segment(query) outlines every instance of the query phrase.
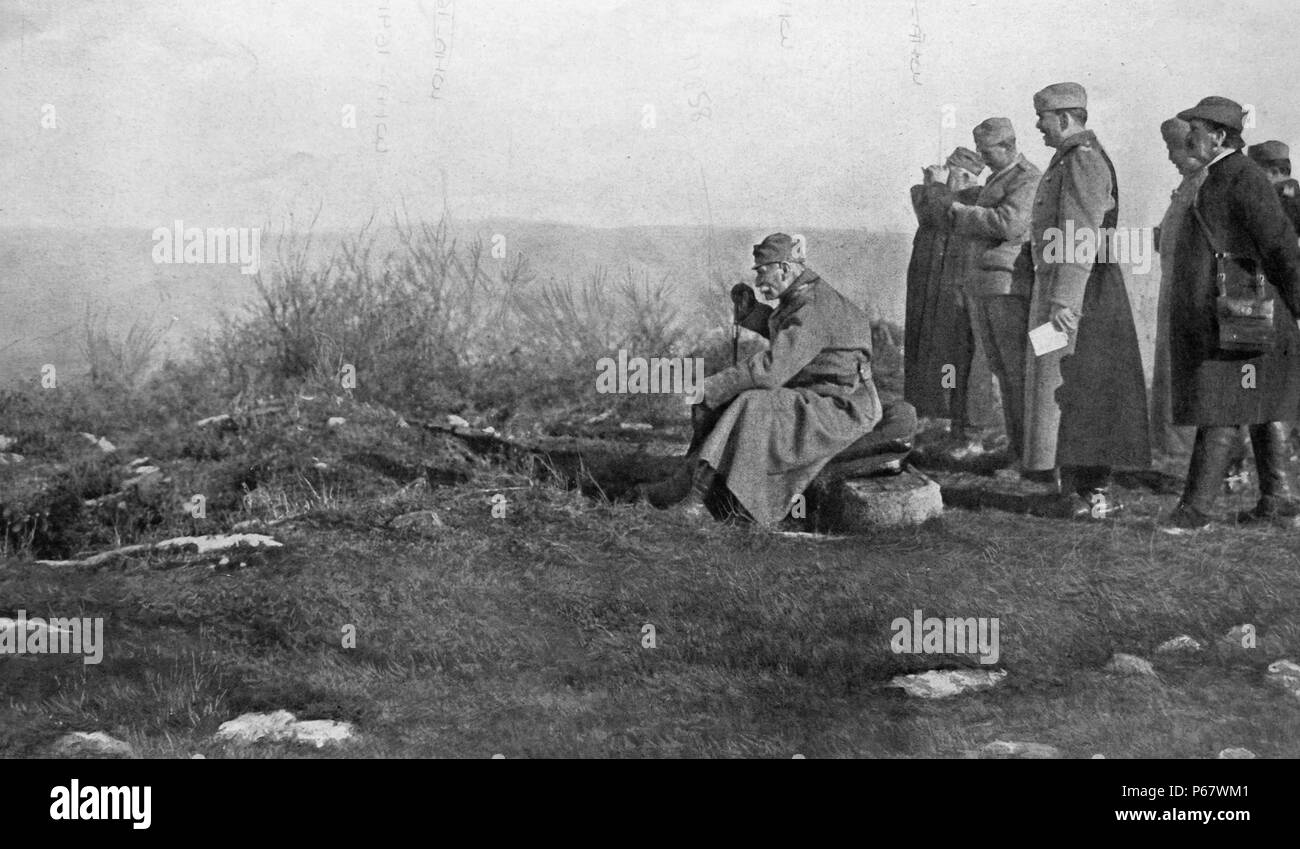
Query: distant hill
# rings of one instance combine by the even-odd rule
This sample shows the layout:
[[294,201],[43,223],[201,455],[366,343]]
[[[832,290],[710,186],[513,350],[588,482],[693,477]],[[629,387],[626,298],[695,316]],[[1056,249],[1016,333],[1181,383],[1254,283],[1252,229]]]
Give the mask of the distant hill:
[[[76,348],[87,307],[105,312],[110,327],[122,333],[139,317],[167,330],[164,345],[176,354],[213,327],[221,309],[235,310],[256,294],[250,278],[231,265],[155,264],[152,259],[153,242],[150,229],[121,228],[86,231],[46,228],[0,228],[0,357],[0,383],[36,377],[43,363],[58,363],[61,371],[85,369]],[[731,282],[752,279],[751,247],[766,231],[737,228],[673,227],[588,228],[564,224],[503,219],[453,222],[452,235],[461,240],[481,239],[490,247],[494,235],[504,236],[508,256],[523,255],[539,280],[583,280],[599,265],[620,280],[625,269],[674,282],[680,295],[694,299],[708,284],[710,267]],[[809,265],[856,303],[874,306],[883,318],[903,323],[906,274],[912,236],[908,233],[810,229],[801,231],[809,240]],[[1153,311],[1158,268],[1129,285],[1136,312]],[[314,253],[322,257],[345,233],[317,233]],[[275,262],[275,233],[263,235],[263,268]],[[376,230],[380,252],[396,244],[396,232],[389,226]]]

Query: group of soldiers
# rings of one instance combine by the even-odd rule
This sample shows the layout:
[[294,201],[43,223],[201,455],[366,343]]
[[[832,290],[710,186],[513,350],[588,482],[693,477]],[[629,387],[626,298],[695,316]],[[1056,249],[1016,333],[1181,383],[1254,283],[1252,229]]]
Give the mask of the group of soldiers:
[[[1155,451],[1170,457],[1191,450],[1186,487],[1176,508],[1159,522],[1162,530],[1177,534],[1203,530],[1212,524],[1215,499],[1248,438],[1262,494],[1255,508],[1236,516],[1237,521],[1293,524],[1300,513],[1289,476],[1289,426],[1300,413],[1300,240],[1300,187],[1290,175],[1289,149],[1274,139],[1244,149],[1242,106],[1223,97],[1208,97],[1159,125],[1170,159],[1182,178],[1153,240],[1161,258],[1154,372],[1149,405],[1136,328],[1117,256],[1051,251],[1061,233],[1092,231],[1101,245],[1114,230],[1120,206],[1113,163],[1088,124],[1086,90],[1076,83],[1058,83],[1035,93],[1036,128],[1055,153],[1042,173],[1018,151],[1013,127],[1006,118],[990,118],[973,128],[975,151],[959,146],[942,166],[929,166],[911,195],[919,224],[909,268],[905,333],[905,396],[921,416],[951,419],[947,455],[960,460],[1005,446],[1008,464],[1026,478],[1053,481],[1059,488],[1069,516],[1106,520],[1123,510],[1110,488],[1112,468],[1147,468]],[[1214,245],[1265,274],[1269,294],[1276,294],[1273,349],[1260,355],[1221,349],[1218,337],[1216,262]],[[1029,332],[1047,323],[1066,336],[1064,347],[1037,353],[1029,343]],[[986,166],[991,172],[983,187],[976,184]]]
[[[739,515],[764,523],[778,522],[828,462],[877,441],[909,445],[918,415],[952,419],[953,454],[965,458],[989,449],[1001,417],[1010,465],[1025,477],[1053,483],[1066,516],[1106,520],[1123,510],[1111,490],[1112,468],[1148,468],[1154,446],[1165,453],[1191,442],[1186,486],[1177,506],[1158,523],[1169,534],[1192,533],[1211,527],[1216,497],[1247,436],[1259,476],[1260,501],[1236,521],[1297,524],[1300,510],[1289,479],[1289,422],[1300,415],[1300,288],[1300,204],[1286,146],[1272,140],[1242,153],[1243,109],[1228,98],[1208,97],[1159,126],[1172,162],[1182,177],[1155,240],[1162,260],[1156,365],[1150,409],[1135,322],[1116,256],[1056,250],[1062,233],[1093,232],[1095,244],[1115,231],[1120,201],[1115,168],[1088,122],[1086,91],[1067,81],[1035,93],[1036,128],[1054,155],[1042,173],[1019,152],[1010,120],[990,117],[973,129],[975,151],[960,147],[911,191],[919,225],[909,268],[905,333],[905,403],[882,405],[872,378],[871,324],[864,312],[807,266],[806,244],[781,232],[754,246],[755,291],[741,283],[732,290],[736,322],[768,338],[769,348],[707,378],[691,409],[694,437],[686,456],[666,481],[638,488],[639,497],[661,509],[710,492],[725,494]],[[1225,350],[1219,340],[1217,254],[1229,253],[1266,276],[1276,343],[1263,353]],[[1057,343],[1040,349],[1028,340],[1046,328]]]

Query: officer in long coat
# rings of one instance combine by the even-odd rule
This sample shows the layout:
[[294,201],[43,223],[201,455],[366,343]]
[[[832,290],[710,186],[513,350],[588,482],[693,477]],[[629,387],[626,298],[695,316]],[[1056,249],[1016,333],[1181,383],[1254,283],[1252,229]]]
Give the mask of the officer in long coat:
[[[1031,229],[1034,276],[1029,324],[1032,329],[1049,322],[1068,335],[1067,347],[1037,357],[1031,347],[1027,354],[1024,468],[1032,471],[1059,470],[1064,491],[1073,490],[1067,509],[1071,515],[1096,519],[1112,517],[1120,508],[1109,492],[1111,467],[1145,467],[1150,464],[1146,393],[1136,330],[1121,270],[1112,257],[1090,256],[1077,235],[1088,229],[1100,240],[1112,233],[1118,217],[1118,187],[1113,165],[1092,131],[1086,128],[1086,91],[1076,83],[1058,83],[1034,94],[1034,106],[1046,145],[1057,149],[1039,184],[1034,204]],[[1076,245],[1065,244],[1073,233]]]
[[938,166],[925,169],[925,182],[911,187],[911,200],[919,224],[907,273],[904,333],[904,397],[922,417],[957,419],[960,430],[966,400],[964,391],[955,398],[957,364],[971,358],[953,331],[961,319],[959,286],[962,276],[973,268],[970,242],[953,232],[946,212],[955,199],[973,203],[980,189],[974,184],[985,165],[973,151],[958,147],[946,160],[948,175],[946,182],[938,180]]
[[992,117],[975,126],[973,136],[977,150],[992,172],[973,204],[954,202],[948,210],[953,231],[970,239],[978,248],[977,270],[966,285],[976,331],[1000,389],[1006,430],[1014,458],[1019,458],[1023,449],[1024,375],[1030,289],[1013,290],[1013,270],[1018,256],[1029,237],[1031,212],[1041,172],[1017,150],[1015,132],[1008,118]]
[[1166,145],[1169,159],[1182,177],[1180,184],[1172,193],[1169,206],[1156,232],[1155,247],[1160,256],[1161,274],[1157,308],[1157,328],[1150,402],[1150,418],[1154,448],[1163,455],[1183,455],[1190,452],[1195,436],[1193,428],[1175,425],[1172,418],[1171,369],[1169,351],[1169,308],[1174,269],[1175,252],[1183,221],[1206,175],[1202,162],[1189,155],[1185,143],[1191,126],[1179,118],[1170,118],[1159,126]]
[[749,300],[740,324],[769,338],[770,348],[704,379],[702,400],[692,410],[698,436],[676,476],[664,483],[641,490],[653,506],[664,507],[722,484],[756,522],[772,524],[789,514],[793,502],[831,459],[869,432],[882,420],[882,407],[871,372],[872,334],[867,314],[805,266],[802,243],[777,232],[753,248],[756,286],[765,297],[778,300],[775,308]]
[[[1268,521],[1294,525],[1298,509],[1290,480],[1288,434],[1282,422],[1293,418],[1300,400],[1300,334],[1295,321],[1300,312],[1300,245],[1295,231],[1264,171],[1240,153],[1243,111],[1239,104],[1223,97],[1209,97],[1177,116],[1189,122],[1188,151],[1206,164],[1206,175],[1197,199],[1181,223],[1170,303],[1170,345],[1174,423],[1198,426],[1185,491],[1176,509],[1162,523],[1162,529],[1175,534],[1207,528],[1238,426],[1248,425],[1260,486],[1260,498],[1254,510],[1238,515],[1238,521]],[[1223,350],[1219,343],[1216,267],[1210,234],[1221,249],[1241,258],[1267,275],[1267,293],[1273,297],[1276,344],[1271,352],[1254,356]]]

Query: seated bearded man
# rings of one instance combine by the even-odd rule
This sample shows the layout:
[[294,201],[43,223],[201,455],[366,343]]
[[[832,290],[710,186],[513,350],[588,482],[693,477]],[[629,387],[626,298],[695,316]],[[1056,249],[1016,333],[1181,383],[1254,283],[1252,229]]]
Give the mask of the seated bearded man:
[[833,457],[876,428],[882,417],[882,407],[871,373],[872,332],[868,315],[804,265],[803,241],[778,232],[754,247],[755,286],[767,300],[776,299],[776,308],[758,303],[750,287],[740,283],[732,290],[738,324],[768,338],[770,348],[707,378],[692,410],[694,437],[685,460],[668,481],[640,489],[643,498],[660,509],[706,493],[723,485],[732,497],[734,513],[767,524],[778,522],[790,512],[792,504]]

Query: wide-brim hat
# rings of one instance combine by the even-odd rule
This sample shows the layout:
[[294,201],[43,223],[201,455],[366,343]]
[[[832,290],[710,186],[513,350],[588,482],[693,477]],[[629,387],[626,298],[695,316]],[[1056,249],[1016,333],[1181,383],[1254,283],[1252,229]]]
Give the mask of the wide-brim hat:
[[1227,98],[1216,96],[1209,96],[1201,100],[1196,106],[1179,112],[1177,117],[1188,122],[1194,119],[1209,121],[1228,127],[1239,133],[1242,131],[1244,113],[1240,104]]

